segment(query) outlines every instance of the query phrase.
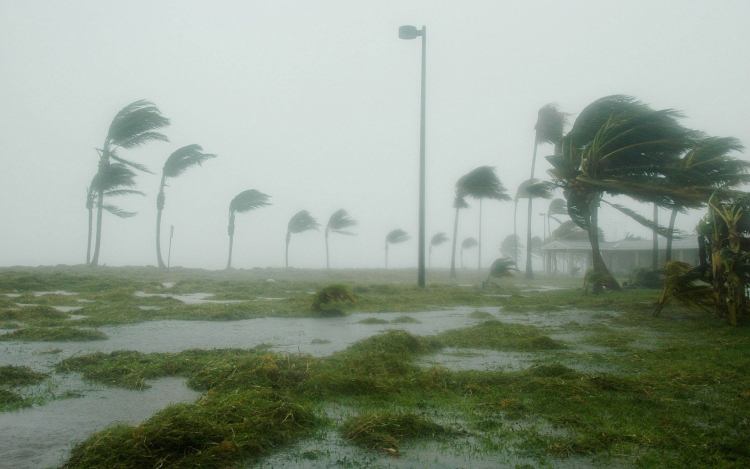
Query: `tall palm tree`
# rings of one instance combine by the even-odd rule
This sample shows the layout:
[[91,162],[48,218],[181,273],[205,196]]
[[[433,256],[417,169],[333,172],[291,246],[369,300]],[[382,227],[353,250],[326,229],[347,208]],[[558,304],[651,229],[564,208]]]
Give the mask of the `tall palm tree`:
[[231,269],[233,241],[235,226],[235,217],[237,213],[245,213],[258,208],[270,205],[268,202],[269,196],[253,189],[244,191],[239,194],[230,202],[229,209],[229,221],[228,225],[229,245],[229,252],[228,256],[227,269]]
[[[562,138],[564,128],[567,123],[567,113],[561,112],[558,105],[554,103],[549,103],[541,107],[538,112],[538,118],[535,127],[535,140],[532,160],[530,180],[533,180],[535,176],[535,167],[538,145],[546,143],[554,144]],[[526,269],[526,278],[533,279],[532,262],[531,224],[532,216],[532,203],[533,197],[528,197],[528,203],[527,226],[527,246]]]
[[[517,249],[520,243],[520,238],[514,234],[509,235],[502,241],[500,249],[503,256],[507,258],[513,259],[513,257],[517,255]],[[517,257],[515,258],[514,265],[517,261]]]
[[705,206],[711,191],[718,189],[726,190],[735,188],[750,181],[749,169],[750,163],[732,156],[731,152],[741,152],[744,148],[740,141],[731,137],[709,137],[698,140],[674,165],[666,178],[667,184],[679,187],[690,187],[701,186],[705,187],[705,200],[694,200],[672,197],[671,215],[667,232],[666,247],[666,263],[671,260],[672,243],[674,235],[674,227],[677,214],[686,210]]
[[[97,203],[98,194],[101,189],[104,193],[104,197],[114,197],[133,194],[144,195],[142,192],[130,189],[122,189],[135,186],[135,172],[126,166],[120,163],[113,163],[108,166],[104,173],[98,173],[93,177],[90,185],[87,189],[87,196],[86,207],[88,210],[88,236],[86,264],[90,264],[93,224],[93,210]],[[116,216],[122,218],[128,218],[133,216],[137,213],[123,210],[116,206],[111,204],[104,204],[103,209]]]
[[450,240],[444,232],[439,232],[434,235],[431,239],[428,254],[428,265],[431,269],[431,257],[433,246],[438,246]]
[[[605,201],[604,194],[628,196],[642,202],[657,203],[661,206],[669,206],[670,198],[681,194],[692,199],[701,197],[688,188],[677,188],[662,183],[669,169],[694,142],[697,133],[687,129],[679,123],[680,113],[671,109],[655,110],[631,97],[616,95],[602,98],[589,105],[580,113],[571,130],[557,145],[555,155],[547,158],[554,167],[548,171],[557,186],[563,189],[571,218],[575,223],[588,232],[591,245],[594,275],[598,280],[593,289],[598,293],[602,288],[619,289],[619,285],[609,272],[603,260],[599,247],[598,211],[600,204],[604,202],[650,228],[654,227],[653,222],[624,207]],[[666,233],[666,229],[659,227],[660,233]]]
[[388,252],[390,244],[397,244],[402,243],[410,239],[410,236],[404,231],[400,229],[395,229],[387,234],[385,241],[385,262],[386,270],[388,267]]
[[157,200],[156,246],[157,259],[159,268],[167,268],[162,259],[160,244],[160,233],[162,213],[165,202],[165,196],[164,189],[166,185],[167,178],[175,178],[181,175],[189,168],[196,165],[202,165],[202,162],[208,159],[217,157],[213,154],[203,153],[201,145],[193,144],[181,148],[173,152],[168,158],[164,165]]
[[288,269],[288,256],[289,244],[291,239],[291,235],[311,230],[318,230],[319,225],[314,217],[313,218],[307,210],[303,210],[293,215],[288,224],[288,230],[286,236],[285,265]]
[[350,217],[346,210],[340,209],[332,214],[325,229],[326,259],[326,268],[329,269],[329,249],[328,238],[330,232],[351,236],[355,236],[356,234],[345,230],[345,229],[358,225],[357,221]]
[[[149,101],[140,100],[130,104],[118,112],[111,123],[102,148],[97,150],[100,154],[98,169],[98,174],[105,174],[111,159],[115,161],[142,171],[149,171],[143,166],[120,157],[117,152],[118,149],[133,149],[153,141],[168,141],[167,137],[156,130],[169,126],[170,120],[163,116],[157,107]],[[105,191],[100,188],[97,195],[97,220],[95,250],[90,266],[97,266],[100,254],[102,227],[102,219]]]
[[475,238],[471,237],[464,239],[461,245],[461,254],[460,258],[461,262],[461,267],[463,268],[464,267],[463,260],[463,256],[464,250],[469,249],[473,249],[473,248],[478,246],[478,242]]
[[481,268],[481,249],[482,205],[483,199],[493,199],[501,201],[511,199],[507,194],[505,188],[497,176],[494,168],[489,166],[481,166],[462,176],[456,183],[456,196],[454,200],[454,208],[456,208],[456,214],[454,226],[454,238],[452,258],[451,277],[455,277],[455,250],[458,220],[458,212],[460,208],[469,208],[465,200],[468,196],[480,201],[479,234],[479,268]]

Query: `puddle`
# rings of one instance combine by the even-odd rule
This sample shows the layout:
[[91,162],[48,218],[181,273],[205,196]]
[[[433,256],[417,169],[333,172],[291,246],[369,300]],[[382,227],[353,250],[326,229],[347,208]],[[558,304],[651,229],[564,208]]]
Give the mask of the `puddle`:
[[518,291],[525,292],[542,292],[560,290],[565,290],[570,288],[557,286],[541,285],[519,285],[519,287],[530,287],[525,289],[520,290]]
[[285,300],[289,298],[282,297],[278,298],[272,297],[257,297],[256,296],[255,301],[272,301]]
[[489,297],[505,298],[509,298],[513,295],[507,294],[485,294],[482,296]]
[[540,357],[538,353],[512,352],[505,352],[490,350],[446,348],[438,353],[424,357],[417,362],[422,367],[442,366],[454,371],[473,370],[479,370],[484,371],[491,370],[514,371],[525,369],[539,361]]
[[175,294],[152,294],[141,292],[135,292],[135,296],[140,297],[153,297],[172,298],[180,301],[186,304],[193,305],[209,303],[218,304],[225,304],[245,302],[247,300],[210,300],[206,299],[215,295],[208,293],[197,293],[181,295]]
[[2,295],[12,298],[17,298],[22,296],[22,294],[12,293],[6,293]]
[[50,291],[48,292],[35,292],[34,295],[36,297],[40,297],[46,295],[50,295],[54,294],[55,295],[59,295],[68,296],[77,295],[77,293],[70,292],[64,291]]
[[174,282],[165,282],[161,284],[164,288],[170,288],[174,287],[176,283]]
[[83,309],[83,307],[79,306],[52,306],[55,310],[66,313]]
[[147,306],[139,306],[139,309],[144,310],[159,310],[164,309],[163,307],[155,306],[151,306],[145,305]]
[[84,319],[90,317],[87,315],[83,315],[71,314],[70,316],[69,314],[68,320],[77,320]]
[[90,391],[83,397],[51,401],[44,406],[10,412],[0,413],[0,451],[3,469],[39,468],[61,465],[69,455],[70,449],[97,431],[117,422],[137,424],[150,417],[156,412],[173,403],[194,401],[201,394],[186,388],[184,378],[163,378],[149,381],[152,387],[143,391],[134,391],[112,388]]
[[74,301],[82,303],[92,303],[96,302],[94,300],[84,299],[77,299]]

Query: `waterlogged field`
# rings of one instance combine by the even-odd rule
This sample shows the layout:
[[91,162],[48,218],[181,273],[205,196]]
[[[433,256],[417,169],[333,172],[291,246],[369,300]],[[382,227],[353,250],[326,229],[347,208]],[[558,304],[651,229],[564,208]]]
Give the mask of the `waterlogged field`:
[[[410,271],[345,271],[263,270],[219,272],[116,268],[0,269],[0,449],[4,467],[138,468],[143,467],[307,467],[529,468],[534,467],[750,467],[750,336],[747,327],[731,328],[699,313],[672,306],[655,319],[650,314],[660,292],[640,289],[585,297],[576,278],[509,279],[483,290],[480,277],[468,270],[451,280],[443,270],[432,274],[424,291],[412,285],[415,275]],[[332,283],[347,284],[358,297],[343,316],[321,317],[310,308],[314,292]]]

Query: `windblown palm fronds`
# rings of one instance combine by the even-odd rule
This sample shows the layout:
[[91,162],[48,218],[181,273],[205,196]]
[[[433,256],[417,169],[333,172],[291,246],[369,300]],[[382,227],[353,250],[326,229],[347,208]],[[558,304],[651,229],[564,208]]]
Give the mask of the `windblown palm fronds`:
[[[517,247],[522,247],[520,244],[520,239],[515,235],[508,235],[502,242],[500,248],[502,254],[505,257],[512,259],[515,254],[516,256]],[[514,264],[516,263],[514,260]]]
[[536,143],[546,143],[555,144],[563,137],[564,127],[569,123],[567,118],[570,114],[560,111],[559,105],[555,103],[550,103],[543,106],[539,109],[537,122],[535,126]]
[[162,260],[160,244],[160,238],[161,218],[165,203],[165,188],[167,179],[178,177],[191,167],[197,165],[202,165],[202,162],[208,159],[217,157],[213,154],[203,153],[201,145],[193,144],[178,149],[170,155],[164,165],[157,200],[156,248],[158,265],[161,269],[167,267]]
[[233,198],[229,206],[229,222],[228,226],[229,242],[229,251],[227,269],[231,269],[233,241],[233,237],[235,229],[235,216],[239,213],[246,213],[255,209],[270,205],[268,202],[269,196],[259,191],[253,189],[244,191]]
[[473,237],[469,237],[469,238],[464,239],[461,245],[462,250],[463,249],[471,249],[477,246],[478,244],[477,240]]
[[709,312],[714,303],[714,296],[712,287],[705,282],[698,268],[694,268],[690,265],[686,263],[677,261],[669,261],[664,268],[664,289],[653,315],[658,316],[669,301],[674,300],[685,306],[698,308]]
[[326,259],[326,267],[330,269],[329,260],[329,252],[328,237],[330,232],[351,236],[355,236],[355,234],[345,229],[358,225],[357,221],[350,217],[346,210],[340,209],[332,214],[325,229]]
[[307,210],[302,210],[291,217],[291,218],[288,224],[288,230],[286,236],[285,264],[288,269],[288,256],[289,244],[291,239],[291,235],[313,230],[318,230],[319,226],[315,218],[313,218]]
[[404,230],[398,229],[394,229],[386,235],[385,242],[385,260],[386,270],[388,267],[388,252],[390,244],[397,244],[402,243],[410,239],[410,237]]
[[512,277],[513,273],[516,269],[515,264],[512,259],[506,257],[497,259],[491,264],[488,276],[484,285],[489,284],[492,278],[497,279],[508,277]]

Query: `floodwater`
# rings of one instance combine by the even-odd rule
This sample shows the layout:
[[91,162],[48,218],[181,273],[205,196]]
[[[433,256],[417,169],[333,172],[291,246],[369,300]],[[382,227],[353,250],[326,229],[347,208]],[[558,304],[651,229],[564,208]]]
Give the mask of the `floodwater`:
[[153,293],[135,292],[135,296],[140,297],[153,297],[172,298],[180,301],[186,304],[193,305],[209,303],[220,304],[241,303],[247,300],[209,300],[208,298],[215,295],[208,293],[196,293],[180,295],[176,294],[167,294]]

